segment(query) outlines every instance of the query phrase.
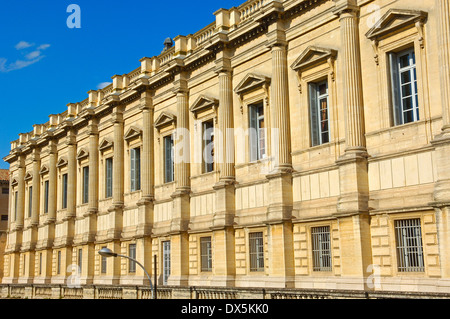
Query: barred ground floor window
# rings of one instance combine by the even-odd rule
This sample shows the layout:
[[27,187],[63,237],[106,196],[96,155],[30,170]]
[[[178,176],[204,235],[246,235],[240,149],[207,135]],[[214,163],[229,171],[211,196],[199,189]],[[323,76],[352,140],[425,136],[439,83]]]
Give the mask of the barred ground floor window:
[[399,220],[395,221],[395,230],[397,249],[398,272],[424,272],[425,270],[424,263],[421,228],[421,219],[407,219],[405,220]]

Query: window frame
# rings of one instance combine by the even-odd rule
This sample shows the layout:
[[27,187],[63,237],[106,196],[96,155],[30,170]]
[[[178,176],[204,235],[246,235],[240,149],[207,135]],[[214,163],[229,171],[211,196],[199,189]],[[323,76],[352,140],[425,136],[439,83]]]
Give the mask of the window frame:
[[61,208],[63,209],[67,209],[67,205],[68,205],[67,201],[68,197],[68,173],[64,173],[61,177]]
[[201,272],[212,272],[213,265],[212,258],[212,237],[210,236],[206,236],[204,237],[200,237],[200,268]]
[[114,162],[113,157],[109,157],[105,159],[105,197],[106,199],[114,197],[113,196],[113,185],[114,175],[113,177]]
[[[396,257],[397,265],[396,269],[399,274],[412,274],[416,273],[420,274],[426,272],[425,253],[425,249],[423,242],[422,219],[419,217],[412,217],[410,218],[397,219],[393,221],[395,244]],[[411,235],[411,230],[415,227],[414,233],[418,231],[415,238],[416,242],[419,238],[419,246],[402,246],[405,242],[405,240],[412,237],[404,238],[405,232],[398,232],[402,228],[398,226],[400,223],[409,224],[402,229],[409,227],[412,228],[408,230],[406,235]],[[417,262],[418,266],[409,266],[412,264],[411,253],[411,249],[417,249],[417,255],[414,256],[415,262]],[[404,253],[404,249],[409,249],[407,258]],[[402,236],[401,243],[399,236]],[[415,221],[417,224],[413,225]]]
[[[249,140],[250,162],[254,162],[266,159],[267,157],[267,124],[265,110],[264,101],[257,101],[259,102],[252,103],[248,105],[249,131]],[[263,126],[261,129],[261,121],[265,124]],[[264,145],[264,148],[261,148],[261,141]]]
[[[264,272],[265,270],[264,236],[264,231],[256,231],[248,233],[249,255],[249,270],[251,273],[260,272]],[[254,243],[251,242],[254,241]]]
[[89,165],[82,167],[82,192],[81,196],[82,204],[88,204],[89,202],[89,174],[90,172]]
[[[137,247],[138,246],[134,243],[130,243],[128,246],[128,249],[129,257],[136,259]],[[136,262],[130,259],[129,261],[128,268],[128,272],[134,274],[136,273]],[[131,248],[134,247],[134,249]]]
[[[330,143],[330,92],[329,83],[328,79],[323,79],[308,83],[309,93],[309,110],[310,132],[310,146],[313,147],[322,145]],[[327,131],[322,131],[321,108],[321,103],[320,103],[322,99],[326,99],[326,113]],[[326,85],[326,93],[321,95],[320,92],[320,86],[324,84]],[[326,132],[326,140],[324,140],[324,135]]]
[[[213,172],[215,171],[215,155],[214,157],[215,151],[214,146],[215,128],[214,119],[210,119],[202,122],[202,163],[203,161],[202,170],[202,174]],[[210,147],[211,149],[211,153],[210,157],[207,156],[207,152]],[[211,158],[212,162],[209,161]]]
[[141,147],[139,146],[137,147],[130,148],[130,192],[134,192],[142,190],[141,189]]
[[[175,172],[174,153],[174,145],[175,147],[173,135],[174,134],[170,134],[163,137],[163,180],[165,184],[170,183],[175,181]],[[170,140],[171,142],[170,162],[169,166],[171,167],[169,171],[168,170],[168,160],[167,156],[168,154],[167,145],[167,141]]]
[[325,272],[330,272],[333,270],[332,259],[332,254],[331,243],[332,245],[331,227],[328,225],[321,226],[315,226],[310,228],[311,247],[312,265],[312,271],[316,273]]

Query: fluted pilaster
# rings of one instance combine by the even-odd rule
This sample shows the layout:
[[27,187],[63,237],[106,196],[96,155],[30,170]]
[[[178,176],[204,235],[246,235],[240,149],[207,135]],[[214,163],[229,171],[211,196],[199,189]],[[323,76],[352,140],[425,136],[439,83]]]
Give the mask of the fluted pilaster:
[[175,177],[177,184],[177,191],[185,191],[190,189],[190,166],[189,161],[190,161],[189,122],[189,101],[187,89],[179,89],[176,96],[177,100],[177,130],[175,140],[175,152],[174,156],[175,162]]
[[57,150],[57,144],[56,140],[51,140],[49,144],[49,189],[48,208],[47,223],[56,221],[57,199],[56,193],[57,189],[57,159],[58,155]]
[[17,204],[16,221],[15,219],[16,226],[16,230],[20,230],[23,229],[24,225],[24,219],[25,197],[25,180],[24,182],[26,166],[25,165],[25,160],[24,155],[20,155],[18,161],[19,161],[18,174],[18,181],[17,200]]
[[441,88],[443,115],[443,126],[442,131],[450,133],[450,4],[448,0],[438,0],[437,4],[439,15],[439,30],[438,34],[439,38],[439,57]]
[[346,152],[359,151],[364,151],[366,147],[365,139],[364,118],[364,112],[362,88],[362,81],[361,62],[357,13],[353,9],[343,10],[340,14],[340,18],[342,42],[343,80],[344,103],[346,110]]
[[88,212],[91,213],[96,213],[98,210],[98,171],[99,167],[98,163],[99,159],[98,148],[99,137],[98,130],[98,123],[96,119],[91,119],[88,129],[89,139],[89,189]]
[[149,200],[153,199],[154,195],[153,189],[154,187],[154,157],[153,153],[154,145],[154,132],[153,125],[154,111],[152,98],[150,92],[145,92],[141,94],[141,106],[143,118],[143,134],[142,157],[142,196],[145,200]]
[[221,133],[218,138],[222,139],[217,143],[220,148],[217,152],[218,157],[217,162],[219,163],[220,173],[220,181],[235,181],[234,158],[234,153],[233,110],[232,76],[231,71],[223,70],[218,74],[219,84],[219,129]]
[[113,120],[114,132],[114,147],[113,170],[113,206],[118,207],[122,207],[124,204],[124,127],[123,112],[123,108],[117,106],[112,116]]
[[290,134],[289,103],[287,54],[286,45],[274,45],[272,48],[272,75],[271,96],[272,100],[271,105],[274,109],[274,126],[271,134],[276,134],[277,138],[273,139],[276,145],[272,145],[273,155],[277,157],[277,163],[275,167],[276,171],[290,171],[292,167],[291,153]]
[[76,135],[74,131],[68,131],[67,139],[68,153],[68,172],[67,195],[67,217],[72,217],[76,216],[76,194],[77,182],[76,169],[77,165],[76,160],[77,147],[76,140]]
[[32,197],[32,209],[31,223],[34,227],[39,224],[40,199],[40,185],[41,187],[40,172],[41,162],[40,157],[40,153],[33,149],[33,162],[32,166],[33,174],[32,186],[33,190]]

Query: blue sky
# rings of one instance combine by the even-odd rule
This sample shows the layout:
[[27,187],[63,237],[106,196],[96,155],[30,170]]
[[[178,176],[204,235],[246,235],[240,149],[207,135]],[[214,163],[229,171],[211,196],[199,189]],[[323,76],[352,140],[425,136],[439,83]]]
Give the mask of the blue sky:
[[[48,115],[60,113],[67,109],[66,104],[85,100],[88,91],[97,89],[101,83],[110,82],[113,75],[127,73],[140,66],[139,59],[160,54],[163,48],[164,38],[194,33],[214,21],[214,12],[221,8],[229,8],[240,5],[245,0],[214,0],[167,1],[135,0],[124,1],[112,0],[15,0],[13,1],[2,1],[0,11],[0,79],[0,106],[1,110],[0,143],[0,159],[9,154],[11,141],[17,139],[19,133],[32,131],[32,124],[40,124],[48,121]],[[69,28],[66,23],[71,13],[66,10],[72,4],[77,4],[81,10],[81,28]],[[0,168],[7,168],[10,166],[1,159]]]

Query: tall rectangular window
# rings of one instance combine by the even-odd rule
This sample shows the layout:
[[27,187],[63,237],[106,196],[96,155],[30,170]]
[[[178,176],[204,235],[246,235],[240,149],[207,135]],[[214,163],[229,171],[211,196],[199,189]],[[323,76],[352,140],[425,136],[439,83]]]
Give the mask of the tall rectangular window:
[[67,202],[68,184],[68,174],[63,174],[62,177],[62,198],[62,209],[66,209],[67,207]]
[[260,160],[266,157],[266,141],[264,109],[263,102],[258,104],[252,105],[249,106],[250,136],[250,159],[252,162],[255,161]]
[[32,215],[32,202],[33,190],[32,186],[29,186],[28,191],[28,217],[31,217]]
[[47,179],[44,184],[44,213],[48,213],[49,207],[49,182]]
[[42,273],[42,253],[39,253],[39,275],[43,274]]
[[330,139],[329,134],[329,115],[328,106],[329,102],[328,85],[328,81],[322,81],[324,82],[312,83],[309,84],[310,94],[309,93],[310,103],[311,145],[312,146],[316,146],[324,144],[329,143]]
[[205,272],[209,272],[212,271],[212,248],[211,237],[204,237],[200,239],[201,252],[200,250],[201,256],[201,271]]
[[57,256],[57,274],[60,274],[61,272],[61,251],[58,251]]
[[17,190],[14,194],[14,218],[15,222],[17,220],[18,206],[18,192]]
[[83,251],[82,249],[78,249],[78,270],[80,275],[82,272],[82,265],[83,255]]
[[254,272],[259,271],[264,271],[264,252],[263,233],[261,232],[257,232],[255,233],[250,233],[249,235],[250,261],[250,271]]
[[164,137],[164,177],[165,183],[173,182],[174,180],[174,144],[172,135],[171,135]]
[[330,229],[329,225],[324,227],[314,227],[311,229],[312,241],[313,268],[313,271],[332,271],[331,255],[330,234]]
[[82,203],[84,204],[88,203],[89,199],[89,166],[85,166],[84,168],[83,166],[83,176],[82,195]]
[[131,169],[130,173],[131,179],[131,192],[135,191],[140,190],[141,186],[140,179],[140,148],[133,148],[135,149],[131,149],[130,153],[131,161]]
[[169,275],[170,277],[171,269],[171,245],[170,241],[164,241],[163,243],[162,241],[163,257],[163,284],[167,286]]
[[213,119],[209,121],[203,122],[202,126],[203,138],[203,164],[204,162],[203,168],[203,172],[206,173],[214,171],[214,126]]
[[[101,272],[102,274],[106,274],[107,270],[107,257],[103,256],[101,256]],[[103,247],[101,248],[103,249],[108,248],[105,246]]]
[[394,125],[400,125],[418,121],[420,120],[419,113],[418,90],[416,64],[416,59],[414,49],[410,49],[399,53],[389,53],[391,73],[392,97],[394,120]]
[[397,248],[397,252],[398,272],[425,272],[421,228],[421,223],[420,219],[409,219],[407,220],[401,220],[395,221],[395,229]]
[[105,197],[108,198],[112,197],[113,195],[113,159],[111,158],[107,158],[105,164]]
[[[136,244],[129,244],[129,257],[136,259]],[[129,273],[136,273],[136,262],[132,261],[134,260],[129,260]]]

